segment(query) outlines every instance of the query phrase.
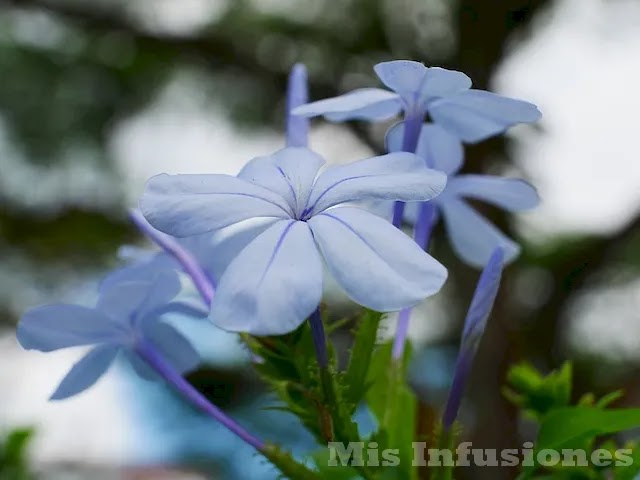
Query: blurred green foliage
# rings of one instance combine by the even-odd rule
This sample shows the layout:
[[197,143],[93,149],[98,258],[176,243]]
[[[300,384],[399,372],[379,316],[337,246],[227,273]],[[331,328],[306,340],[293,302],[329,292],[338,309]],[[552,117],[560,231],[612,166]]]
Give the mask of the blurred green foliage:
[[0,479],[5,480],[29,480],[33,479],[29,463],[28,448],[34,434],[34,430],[30,429],[16,429],[1,437],[0,440]]

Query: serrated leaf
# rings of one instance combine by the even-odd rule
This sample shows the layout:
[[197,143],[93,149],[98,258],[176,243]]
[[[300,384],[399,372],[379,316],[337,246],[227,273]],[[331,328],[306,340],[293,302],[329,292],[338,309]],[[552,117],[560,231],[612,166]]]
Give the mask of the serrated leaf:
[[369,371],[371,386],[366,395],[368,406],[376,417],[379,424],[379,429],[375,436],[375,440],[379,443],[380,450],[389,449],[397,449],[400,462],[398,466],[388,470],[385,474],[404,479],[415,479],[417,474],[416,469],[412,466],[413,454],[412,443],[415,438],[415,432],[417,401],[413,393],[406,384],[406,373],[408,361],[410,354],[410,348],[406,348],[403,362],[392,361],[391,356],[392,343],[386,343],[378,348],[374,353]]
[[377,334],[382,315],[381,313],[366,310],[360,318],[355,332],[354,343],[350,355],[348,366],[343,377],[346,388],[344,397],[346,401],[350,403],[353,413],[364,397],[366,392],[370,385],[367,381],[367,374],[371,364],[371,360],[376,342]]
[[342,465],[338,459],[339,465],[329,465],[330,455],[330,451],[327,447],[312,453],[312,457],[321,477],[326,479],[337,480],[354,480],[362,478],[358,472],[354,468],[347,465]]

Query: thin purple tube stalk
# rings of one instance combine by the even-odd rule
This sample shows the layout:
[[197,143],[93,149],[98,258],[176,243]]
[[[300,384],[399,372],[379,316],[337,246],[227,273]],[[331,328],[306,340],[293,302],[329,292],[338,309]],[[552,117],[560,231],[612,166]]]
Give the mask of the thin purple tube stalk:
[[473,352],[461,352],[456,361],[454,369],[455,373],[448,396],[442,419],[443,431],[449,431],[457,417],[467,379],[471,370],[473,356]]
[[[431,234],[436,218],[436,210],[433,204],[428,202],[421,203],[416,224],[414,228],[414,239],[419,246],[425,251],[428,247]],[[412,308],[406,308],[400,311],[392,350],[392,358],[398,360],[402,358],[404,352]]]
[[319,307],[310,315],[309,322],[311,328],[311,332],[316,354],[316,357],[320,368],[325,370],[328,366],[328,356],[326,344],[326,338]]
[[454,376],[442,419],[443,429],[446,433],[450,429],[457,417],[465,387],[472,367],[473,360],[479,345],[499,289],[503,267],[504,253],[501,247],[496,247],[481,274],[465,319],[460,349],[454,370]]
[[293,66],[288,79],[286,113],[286,145],[289,147],[306,147],[308,142],[309,119],[304,117],[290,114],[293,109],[308,102],[308,84],[306,67],[302,64],[298,63]]
[[[421,113],[409,113],[405,115],[404,122],[404,130],[402,151],[415,153],[417,146],[424,118],[424,113],[420,112]],[[397,200],[394,205],[392,223],[395,227],[399,228],[402,226],[404,215],[405,203]]]
[[212,403],[177,372],[150,343],[139,343],[136,348],[137,353],[170,385],[192,404],[220,423],[239,438],[259,451],[263,451],[266,443],[254,436],[245,429]]
[[191,278],[195,286],[206,305],[210,305],[215,294],[215,289],[211,281],[201,267],[193,255],[178,243],[176,239],[166,234],[155,229],[149,224],[140,211],[133,209],[130,212],[130,217],[139,230],[166,252],[171,255],[178,261],[185,271]]
[[403,356],[407,337],[411,310],[411,308],[403,308],[398,315],[398,321],[396,329],[396,332],[392,348],[392,358],[399,361]]

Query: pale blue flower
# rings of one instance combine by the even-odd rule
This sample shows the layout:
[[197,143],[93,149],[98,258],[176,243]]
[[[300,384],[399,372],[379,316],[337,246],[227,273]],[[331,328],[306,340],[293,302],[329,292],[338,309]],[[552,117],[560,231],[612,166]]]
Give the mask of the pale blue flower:
[[[468,264],[478,267],[484,266],[495,249],[499,246],[504,252],[505,261],[510,262],[518,256],[520,249],[519,245],[504,234],[494,225],[467,203],[466,199],[480,200],[511,212],[523,211],[536,207],[539,202],[539,197],[535,188],[523,180],[486,175],[466,174],[457,174],[463,163],[463,150],[455,138],[435,125],[423,124],[415,153],[434,168],[448,174],[447,185],[443,192],[431,202],[443,219],[449,239],[456,254]],[[389,130],[386,139],[388,151],[398,151],[402,149],[404,123],[398,123]],[[408,204],[405,213],[408,219],[416,221],[418,204]]]
[[318,307],[323,291],[322,269],[323,260],[333,276],[355,302],[377,311],[394,311],[417,303],[440,289],[446,278],[446,269],[422,250],[407,236],[382,219],[364,210],[341,204],[368,199],[427,201],[442,191],[446,182],[445,174],[425,168],[423,160],[410,153],[394,153],[329,168],[318,174],[325,161],[308,149],[289,147],[270,156],[256,158],[247,164],[237,177],[226,175],[159,175],[149,180],[141,202],[141,210],[149,222],[157,229],[178,237],[198,235],[219,230],[249,219],[264,218],[271,225],[247,245],[229,265],[219,282],[210,317],[219,327],[234,331],[243,331],[258,335],[276,335],[294,330]]
[[498,292],[504,263],[504,256],[501,248],[496,248],[492,253],[485,267],[482,272],[472,299],[464,324],[460,349],[455,366],[453,380],[443,416],[443,427],[447,430],[451,427],[457,416],[467,379],[471,370],[472,364]]
[[514,124],[536,122],[540,117],[540,113],[534,104],[471,88],[471,79],[461,72],[435,67],[427,67],[417,61],[397,60],[377,64],[374,69],[383,84],[392,91],[376,88],[364,88],[333,98],[313,102],[295,109],[294,114],[310,117],[322,115],[332,121],[359,119],[374,121],[392,118],[402,111],[406,119],[412,118],[422,122],[427,114],[434,123],[460,141],[475,143],[503,132]]
[[118,355],[122,354],[129,360],[138,374],[147,379],[155,379],[157,376],[140,356],[137,350],[146,346],[155,349],[178,371],[185,372],[195,368],[199,362],[199,356],[188,341],[174,328],[160,319],[164,314],[174,311],[177,306],[172,302],[180,290],[180,283],[175,273],[165,272],[148,281],[123,282],[102,291],[95,308],[66,304],[47,305],[29,310],[23,316],[17,328],[17,338],[23,348],[46,352],[76,346],[92,346],[91,350],[74,366],[63,380],[50,399],[60,400],[75,395],[92,386],[108,369]]

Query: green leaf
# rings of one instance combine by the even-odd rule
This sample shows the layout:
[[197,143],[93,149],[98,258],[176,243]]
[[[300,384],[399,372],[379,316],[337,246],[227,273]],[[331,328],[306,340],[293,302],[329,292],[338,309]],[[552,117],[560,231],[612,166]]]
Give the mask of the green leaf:
[[394,473],[385,471],[392,478],[413,479],[417,477],[417,470],[412,466],[413,454],[412,443],[415,439],[415,429],[417,410],[417,401],[414,395],[405,382],[407,366],[411,348],[407,345],[403,362],[393,361],[391,357],[392,343],[386,343],[377,349],[373,355],[369,372],[369,379],[371,386],[366,395],[368,406],[376,417],[379,424],[379,430],[372,439],[378,442],[380,450],[389,449],[396,450],[400,461],[399,465],[389,469]]
[[[556,409],[548,413],[542,421],[533,458],[535,459],[538,452],[544,449],[550,449],[558,451],[565,449],[581,449],[590,450],[589,446],[596,437],[627,430],[640,426],[640,409],[636,408],[603,410],[597,407],[577,406]],[[522,478],[529,478],[539,465],[525,467]]]
[[518,406],[530,417],[539,420],[548,412],[556,408],[568,406],[570,402],[572,378],[572,370],[571,365],[568,361],[558,370],[553,371],[545,376],[530,365],[526,363],[517,364],[511,367],[507,375],[508,386],[502,392],[507,399]]
[[363,399],[370,384],[367,381],[367,375],[371,364],[371,360],[376,342],[379,325],[382,317],[381,313],[365,310],[359,321],[355,334],[354,343],[351,352],[348,366],[343,377],[343,381],[346,386],[345,399],[352,407],[353,411]]
[[613,471],[614,476],[612,477],[616,480],[635,480],[640,472],[640,450],[637,443],[629,443],[623,448],[630,451],[630,465],[618,466],[614,466]]
[[30,480],[32,476],[29,471],[29,464],[27,454],[27,448],[33,436],[34,430],[27,428],[23,429],[19,429],[9,432],[5,439],[0,439],[0,478],[5,478],[13,480]]
[[560,447],[581,439],[594,437],[626,430],[640,426],[640,408],[614,409],[607,410],[580,406],[561,408],[554,410],[545,416],[540,428],[537,443],[538,449]]

